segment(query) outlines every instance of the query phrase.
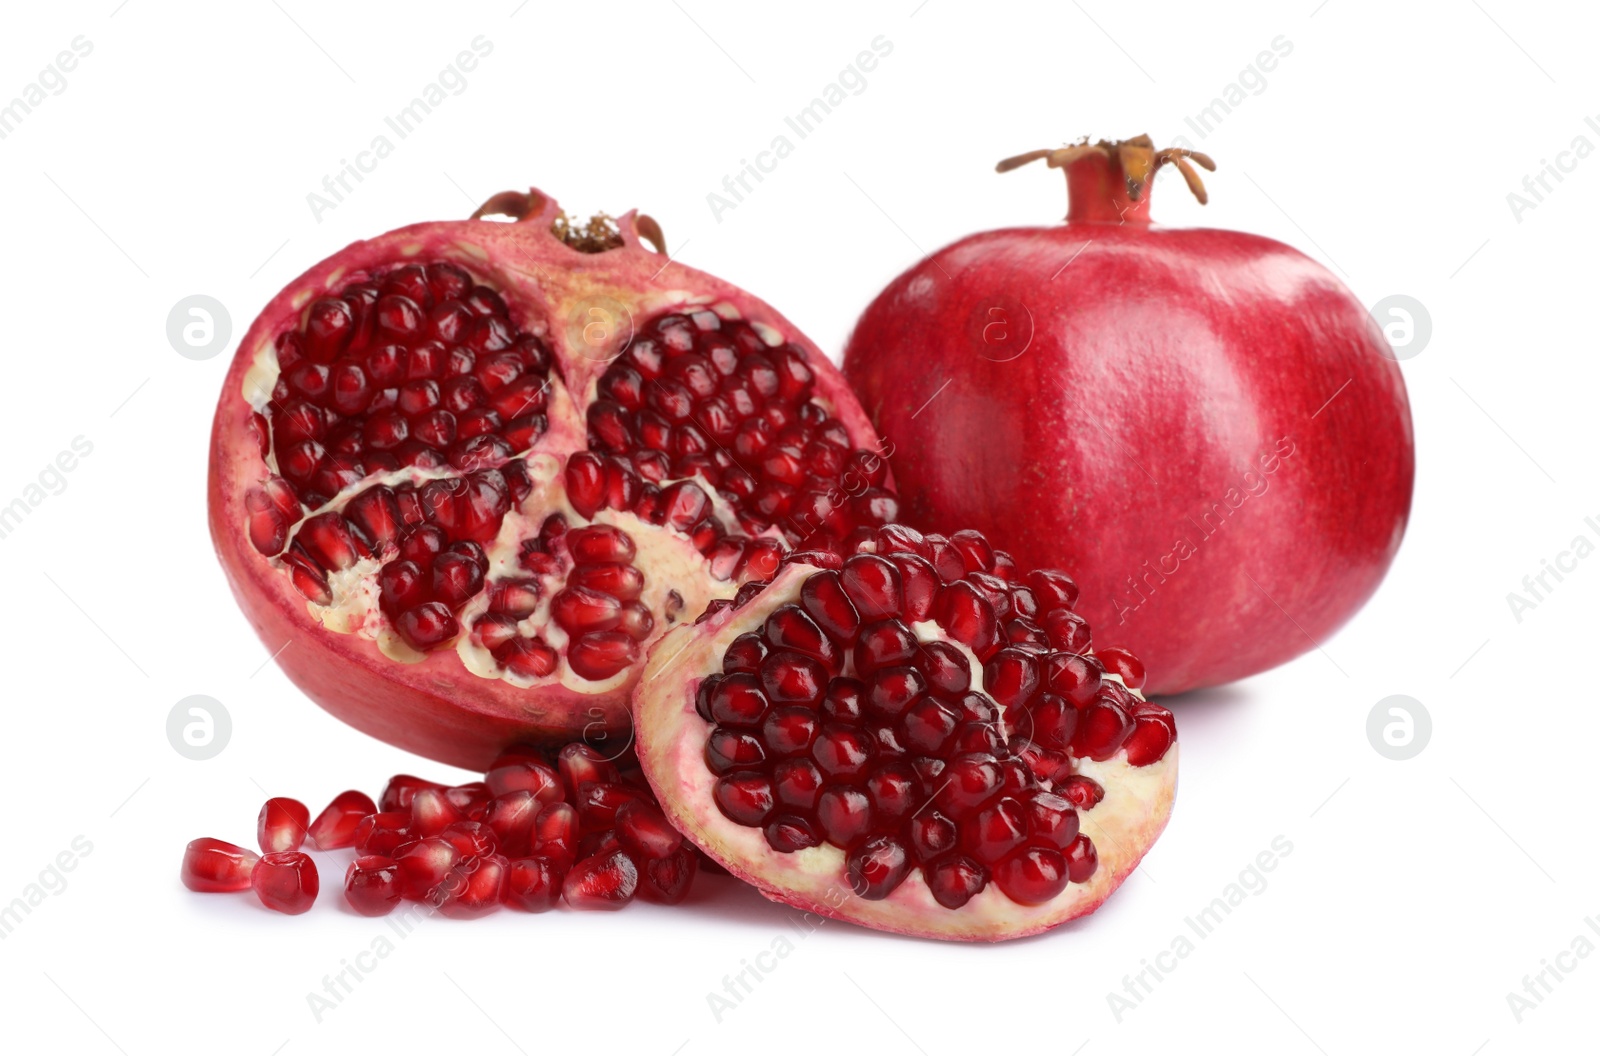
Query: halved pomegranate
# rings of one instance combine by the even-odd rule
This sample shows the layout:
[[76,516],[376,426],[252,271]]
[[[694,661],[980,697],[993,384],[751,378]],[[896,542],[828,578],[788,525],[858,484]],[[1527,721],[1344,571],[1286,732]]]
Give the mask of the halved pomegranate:
[[[484,768],[510,743],[594,738],[628,728],[627,703],[650,643],[751,579],[769,580],[786,548],[892,520],[897,510],[882,449],[837,371],[793,325],[755,297],[645,247],[661,240],[655,222],[632,213],[575,227],[538,191],[496,196],[469,221],[418,224],[346,248],[294,281],[265,308],[243,339],[216,412],[212,444],[209,520],[219,556],[242,607],[281,666],[313,699],[350,724],[403,748],[463,767]],[[488,214],[512,216],[516,224],[482,222]]]
[[1143,669],[1127,651],[1106,649],[1104,663],[1091,649],[1088,624],[1074,611],[1078,587],[1061,571],[1023,571],[975,531],[928,537],[894,525],[855,533],[843,547],[793,552],[770,584],[747,583],[733,601],[713,601],[702,621],[673,629],[655,646],[636,695],[637,757],[671,822],[701,849],[768,897],[815,913],[889,931],[944,938],[997,940],[1035,933],[1094,910],[1136,866],[1168,821],[1175,791],[1178,749],[1171,712],[1140,697]]

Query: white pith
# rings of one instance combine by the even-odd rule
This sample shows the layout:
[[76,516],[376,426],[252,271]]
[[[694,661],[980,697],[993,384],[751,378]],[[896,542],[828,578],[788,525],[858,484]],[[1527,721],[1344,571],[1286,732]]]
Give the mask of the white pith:
[[[1035,933],[1092,910],[1132,871],[1166,823],[1175,794],[1178,748],[1175,742],[1160,760],[1142,768],[1129,765],[1125,750],[1102,762],[1072,757],[1074,771],[1100,782],[1106,796],[1093,808],[1079,811],[1080,829],[1095,843],[1099,866],[1086,884],[1070,884],[1058,898],[1036,907],[1013,902],[993,881],[959,910],[948,910],[934,900],[919,868],[914,866],[903,882],[882,901],[865,900],[852,893],[845,873],[846,853],[827,844],[784,855],[771,849],[761,828],[740,825],[723,816],[712,797],[716,779],[704,762],[704,749],[711,727],[694,709],[702,674],[721,671],[721,654],[737,635],[760,629],[772,609],[798,599],[801,585],[817,568],[792,564],[754,601],[740,609],[724,611],[700,626],[685,625],[669,633],[653,648],[636,697],[637,748],[644,767],[673,823],[710,855],[772,899],[826,916],[887,930],[949,938],[994,940]],[[920,641],[950,640],[932,620],[913,625]],[[968,656],[975,686],[982,686],[982,665],[962,643],[953,643]],[[760,863],[779,861],[779,868],[764,874]]]

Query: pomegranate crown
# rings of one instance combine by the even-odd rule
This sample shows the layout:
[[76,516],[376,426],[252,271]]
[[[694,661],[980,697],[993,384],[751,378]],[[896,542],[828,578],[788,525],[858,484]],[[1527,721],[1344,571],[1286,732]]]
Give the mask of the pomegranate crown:
[[517,223],[544,223],[553,236],[575,251],[582,253],[600,253],[624,247],[628,241],[623,226],[658,253],[666,254],[664,235],[658,223],[648,215],[631,212],[618,219],[603,213],[594,215],[585,223],[570,218],[547,196],[535,188],[527,192],[508,191],[495,194],[472,213],[471,220],[478,220],[492,216],[504,216]]
[[1172,163],[1182,174],[1190,191],[1201,204],[1207,203],[1208,195],[1194,165],[1215,172],[1215,163],[1208,155],[1184,148],[1155,149],[1148,134],[1119,141],[1102,140],[1091,144],[1087,137],[1060,148],[1034,150],[1002,160],[995,167],[1000,174],[1044,158],[1050,168],[1062,168],[1067,174],[1069,193],[1068,221],[1089,220],[1148,223],[1148,186],[1162,165]]

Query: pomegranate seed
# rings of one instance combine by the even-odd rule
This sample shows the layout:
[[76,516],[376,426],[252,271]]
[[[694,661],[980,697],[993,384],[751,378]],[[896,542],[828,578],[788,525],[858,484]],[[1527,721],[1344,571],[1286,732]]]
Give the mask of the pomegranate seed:
[[467,820],[455,822],[446,827],[440,834],[445,839],[450,842],[462,858],[493,855],[499,851],[498,839],[492,828],[484,822]]
[[771,653],[763,660],[760,674],[762,687],[769,701],[775,705],[794,704],[814,706],[820,701],[828,685],[828,673],[819,661],[808,655],[788,650],[779,650]]
[[1146,675],[1144,666],[1132,653],[1120,648],[1103,648],[1096,651],[1096,655],[1108,672],[1119,676],[1124,684],[1131,689],[1141,689],[1145,683]]
[[1109,759],[1119,750],[1134,730],[1134,724],[1126,708],[1103,692],[1091,706],[1081,713],[1077,729],[1072,741],[1072,750],[1075,755],[1101,761]]
[[913,816],[907,829],[910,845],[919,862],[927,862],[953,849],[957,845],[958,833],[956,823],[936,810],[922,810]]
[[305,840],[310,817],[308,809],[295,799],[276,797],[266,801],[258,816],[258,843],[264,853],[283,852],[297,850]]
[[1045,663],[1045,675],[1048,687],[1081,709],[1094,700],[1102,685],[1101,668],[1092,658],[1070,653],[1051,653]]
[[1087,835],[1080,833],[1064,853],[1069,878],[1072,883],[1085,883],[1091,878],[1096,870],[1098,862],[1096,849]]
[[741,825],[754,826],[762,824],[774,808],[774,793],[771,781],[763,775],[744,773],[725,776],[719,779],[713,789],[713,798],[724,815]]
[[493,833],[499,848],[509,856],[521,856],[531,848],[535,822],[543,805],[530,791],[518,790],[491,799],[483,808],[482,821]]
[[557,763],[563,781],[568,788],[575,789],[586,783],[614,783],[620,779],[616,766],[587,744],[573,743],[563,747],[558,754]]
[[182,881],[188,889],[199,892],[225,892],[245,890],[251,886],[251,874],[259,857],[252,851],[236,845],[212,838],[200,838],[190,842],[186,848],[180,873]]
[[964,819],[961,824],[961,846],[966,853],[991,867],[1020,846],[1028,836],[1027,815],[1019,802],[1010,798],[1001,798],[982,807]]
[[639,878],[636,866],[624,851],[618,850],[607,854],[590,857],[576,863],[567,874],[563,883],[562,893],[568,904],[577,909],[617,909],[631,901],[638,887]]
[[501,796],[518,791],[529,791],[539,803],[548,804],[560,801],[565,794],[562,781],[554,769],[543,763],[523,758],[498,759],[484,777],[489,790],[494,796]]
[[683,845],[682,836],[669,825],[664,814],[644,801],[631,801],[619,808],[614,822],[620,844],[637,860],[649,860],[665,858],[677,852]]
[[553,908],[561,896],[565,872],[557,862],[547,857],[532,857],[511,861],[508,866],[503,896],[505,904],[531,912],[540,912]]
[[848,849],[870,834],[873,819],[870,799],[861,789],[846,785],[831,785],[824,788],[818,797],[815,812],[822,835],[835,846]]
[[1171,713],[1166,709],[1154,704],[1140,702],[1134,709],[1134,729],[1124,745],[1129,764],[1135,766],[1149,765],[1163,757],[1176,739],[1175,727]]
[[638,893],[646,900],[667,905],[678,904],[686,898],[698,870],[699,854],[693,847],[685,846],[665,857],[641,859],[636,864],[640,872]]
[[250,885],[264,906],[275,911],[292,915],[302,913],[310,909],[319,891],[319,881],[316,868],[309,855],[296,851],[266,853],[255,864],[252,871]]
[[364,916],[380,916],[391,912],[401,899],[400,868],[393,859],[379,855],[362,855],[350,864],[346,872],[345,885],[346,900],[355,911]]
[[401,889],[403,897],[416,901],[432,899],[436,889],[445,879],[460,857],[453,844],[441,837],[436,836],[416,841],[400,849],[394,856],[400,870]]
[[805,818],[793,815],[782,815],[767,824],[764,830],[764,835],[769,845],[781,853],[788,853],[819,845],[822,841],[814,825]]
[[504,857],[497,855],[462,857],[440,886],[437,902],[440,911],[447,916],[464,919],[481,916],[498,909],[502,900],[509,864]]
[[589,681],[602,681],[612,678],[638,662],[641,656],[637,642],[623,631],[600,631],[583,634],[569,645],[567,660],[574,673]]
[[408,829],[411,835],[418,837],[431,837],[439,835],[450,825],[463,819],[461,812],[450,800],[443,789],[428,788],[416,791],[411,803],[411,819]]
[[924,876],[933,898],[947,909],[959,909],[986,886],[989,878],[987,872],[980,864],[962,855],[950,855],[924,866]]
[[912,861],[904,846],[892,835],[876,835],[865,841],[847,856],[846,876],[854,893],[863,899],[880,900],[887,897],[904,879],[912,867]]
[[353,845],[359,853],[383,856],[389,855],[411,838],[407,831],[411,816],[408,811],[385,811],[362,818],[358,823],[353,836]]
[[377,807],[369,796],[359,791],[351,790],[341,793],[312,821],[307,830],[307,836],[312,847],[318,850],[328,850],[353,846],[357,829],[362,819],[377,812]]
[[569,864],[574,860],[578,841],[579,825],[577,810],[571,805],[563,802],[552,805],[541,812],[536,821],[532,849],[536,856],[541,855],[562,859]]
[[810,616],[798,605],[786,604],[773,611],[768,617],[764,630],[766,640],[773,648],[794,650],[819,662],[832,674],[838,674],[842,666],[843,658],[839,649]]
[[1065,779],[1059,787],[1062,796],[1080,810],[1090,810],[1103,799],[1104,789],[1098,782],[1091,778],[1081,775],[1072,775]]

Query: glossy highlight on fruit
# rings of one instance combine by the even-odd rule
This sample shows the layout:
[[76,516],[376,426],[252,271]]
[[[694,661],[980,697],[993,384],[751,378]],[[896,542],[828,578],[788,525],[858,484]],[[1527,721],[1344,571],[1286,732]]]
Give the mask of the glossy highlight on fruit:
[[210,524],[217,551],[240,605],[280,665],[315,701],[354,726],[400,747],[453,764],[483,769],[507,745],[625,734],[629,697],[651,642],[751,579],[771,578],[782,551],[894,519],[898,511],[882,445],[835,368],[792,324],[754,296],[664,256],[656,223],[634,213],[573,225],[544,194],[498,194],[471,221],[418,224],[349,246],[294,280],[263,311],[242,340],[216,409],[211,449]]
[[1310,649],[1347,620],[1373,594],[1395,556],[1408,519],[1413,483],[1413,434],[1405,387],[1388,345],[1362,305],[1332,273],[1294,249],[1263,237],[1217,229],[1170,229],[1150,224],[1150,193],[1157,170],[1176,168],[1202,202],[1207,199],[1193,165],[1212,168],[1210,158],[1182,150],[1156,151],[1148,137],[1032,152],[1000,163],[1001,172],[1038,159],[1065,170],[1071,204],[1064,224],[977,233],[935,252],[894,280],[864,311],[845,351],[844,370],[878,429],[896,442],[893,465],[908,523],[934,530],[971,525],[1014,553],[1020,565],[1071,568],[1084,585],[1083,615],[1102,635],[1150,665],[1149,692],[1160,694],[1218,684],[1270,668]]

